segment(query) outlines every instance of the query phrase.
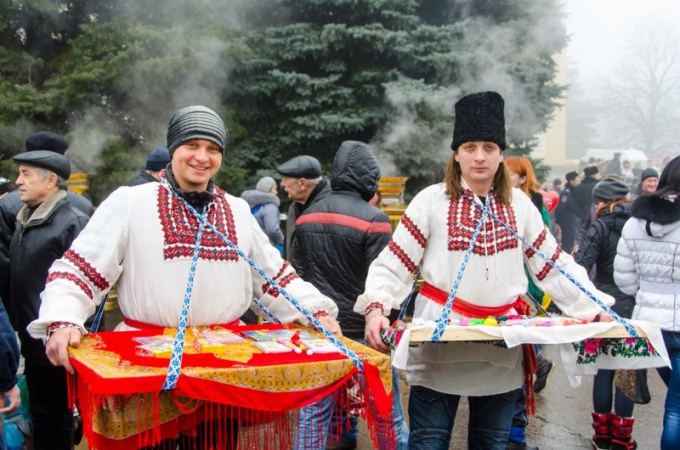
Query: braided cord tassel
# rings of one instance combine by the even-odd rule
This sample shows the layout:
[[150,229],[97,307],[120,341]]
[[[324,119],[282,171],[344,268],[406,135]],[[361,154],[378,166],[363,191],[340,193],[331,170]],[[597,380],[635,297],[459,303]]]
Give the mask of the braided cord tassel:
[[212,224],[210,223],[182,198],[178,197],[193,214],[200,220],[202,225],[205,224],[215,233],[245,261],[254,269],[269,283],[274,287],[302,314],[311,322],[316,329],[320,331],[346,356],[352,361],[359,371],[363,371],[363,362],[360,357],[350,349],[322,325],[320,321],[316,318],[273,279],[262,270],[253,260],[249,258],[232,242]]
[[[181,314],[176,337],[173,343],[173,348],[166,378],[163,385],[162,390],[169,390],[174,389],[180,375],[184,344],[184,340],[187,323],[188,314],[195,276],[201,241],[204,228],[204,216],[196,213],[200,221],[200,225],[198,230],[195,248],[192,260]],[[205,207],[202,213],[205,214]]]
[[537,254],[549,264],[567,278],[573,284],[625,328],[632,338],[638,338],[639,336],[634,327],[625,319],[621,317],[606,305],[561,267],[536,248],[517,233],[508,225],[492,213],[489,211],[489,215],[502,226],[508,230],[525,245]]
[[[457,291],[475,244],[484,222],[487,214],[490,214],[489,207],[493,194],[492,190],[487,197],[482,211],[482,215],[478,223],[471,240],[470,245],[465,255],[460,268],[458,272],[453,286],[443,310],[441,317],[437,320],[435,328],[430,342],[439,342],[447,325],[452,305]],[[474,200],[470,199],[473,204],[475,204]]]

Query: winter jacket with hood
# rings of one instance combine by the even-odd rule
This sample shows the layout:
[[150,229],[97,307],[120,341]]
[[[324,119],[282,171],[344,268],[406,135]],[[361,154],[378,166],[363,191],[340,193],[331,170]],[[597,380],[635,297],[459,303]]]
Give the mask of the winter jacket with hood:
[[614,261],[622,230],[630,216],[631,203],[617,204],[612,211],[606,210],[590,225],[585,233],[582,243],[575,257],[576,262],[582,266],[590,273],[593,267],[596,267],[594,283],[597,288],[615,298],[616,302],[612,308],[618,314],[626,318],[631,318],[635,297],[622,292],[614,281]]
[[369,146],[361,142],[344,141],[336,154],[332,171],[331,185],[332,191],[329,196],[309,207],[296,221],[296,246],[295,259],[291,261],[301,277],[315,286],[323,293],[335,301],[339,310],[338,320],[345,335],[354,339],[363,339],[365,322],[363,316],[352,311],[357,298],[364,290],[366,277],[371,263],[387,244],[391,236],[391,225],[386,214],[368,203],[376,191],[380,174],[378,163]]
[[621,291],[627,294],[636,296],[636,304],[632,318],[658,323],[663,330],[680,332],[680,200],[676,197],[661,198],[654,196],[644,196],[635,200],[631,209],[631,217],[624,227],[618,246],[614,266],[614,278]]
[[280,227],[280,214],[279,212],[280,200],[276,195],[255,190],[247,190],[240,195],[249,205],[259,225],[268,237],[271,244],[276,247],[282,246],[284,241],[284,237]]
[[49,269],[54,261],[60,258],[87,223],[89,218],[66,199],[67,191],[60,190],[48,198],[33,211],[26,206],[21,209],[17,217],[17,228],[10,243],[11,294],[13,321],[17,328],[21,342],[21,353],[26,359],[26,364],[50,364],[45,354],[45,347],[42,340],[31,338],[26,329],[27,325],[38,317],[41,301],[40,294],[44,290]]

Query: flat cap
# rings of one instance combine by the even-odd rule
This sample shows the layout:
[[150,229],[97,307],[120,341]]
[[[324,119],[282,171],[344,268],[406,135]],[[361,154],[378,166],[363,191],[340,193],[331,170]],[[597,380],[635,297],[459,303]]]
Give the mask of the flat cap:
[[62,155],[53,151],[41,150],[36,150],[18,154],[12,158],[15,163],[20,164],[25,164],[49,170],[49,171],[53,172],[65,180],[69,179],[71,172],[71,166],[69,160]]
[[307,155],[302,155],[291,159],[277,167],[276,171],[285,176],[300,178],[312,179],[320,177],[322,173],[319,161],[314,157]]
[[27,151],[46,150],[58,153],[63,155],[70,145],[67,140],[61,136],[55,133],[47,131],[43,131],[30,134],[25,141],[25,150]]

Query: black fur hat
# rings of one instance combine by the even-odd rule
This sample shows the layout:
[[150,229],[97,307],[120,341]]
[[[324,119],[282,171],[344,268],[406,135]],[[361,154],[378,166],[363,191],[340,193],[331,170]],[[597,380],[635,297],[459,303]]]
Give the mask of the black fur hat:
[[474,141],[488,141],[496,143],[503,151],[506,147],[504,107],[504,99],[496,92],[489,91],[467,95],[460,99],[455,106],[455,116],[453,136],[451,147],[454,152],[462,143]]

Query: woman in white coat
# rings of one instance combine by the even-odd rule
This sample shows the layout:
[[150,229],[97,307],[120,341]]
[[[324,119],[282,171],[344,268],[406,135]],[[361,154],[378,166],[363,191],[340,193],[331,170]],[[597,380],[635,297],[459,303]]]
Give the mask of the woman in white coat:
[[637,298],[632,318],[660,324],[672,365],[670,375],[666,372],[662,375],[668,385],[661,443],[661,450],[680,449],[680,156],[673,159],[666,167],[661,175],[657,191],[647,196],[638,197],[632,206],[631,217],[624,227],[618,246],[614,266],[615,282],[623,292]]

